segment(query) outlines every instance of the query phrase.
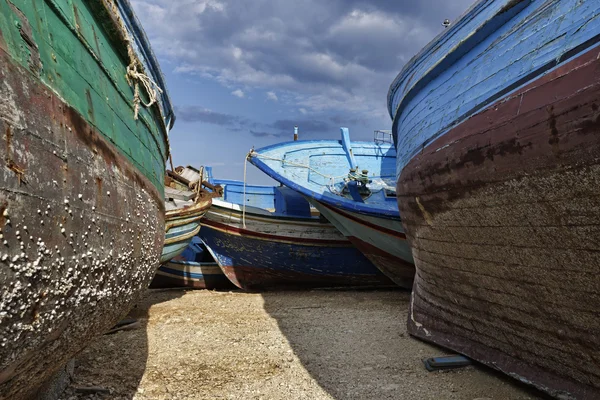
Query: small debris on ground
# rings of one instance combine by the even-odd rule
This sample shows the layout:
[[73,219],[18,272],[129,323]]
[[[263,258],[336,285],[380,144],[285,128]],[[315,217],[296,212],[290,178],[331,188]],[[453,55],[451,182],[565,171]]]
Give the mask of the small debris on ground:
[[423,361],[427,370],[431,372],[435,371],[452,369],[463,368],[472,364],[471,360],[465,356],[459,355],[447,355],[449,356],[434,357],[428,358]]
[[[97,338],[77,359],[73,383],[63,396],[64,400],[136,399],[141,400],[180,399],[334,399],[338,400],[401,399],[455,399],[526,400],[543,399],[542,395],[497,372],[475,365],[455,370],[430,373],[423,368],[423,359],[441,355],[443,350],[412,338],[405,331],[410,294],[402,291],[317,291],[252,294],[239,292],[152,290],[129,315],[141,324],[141,329],[120,331]],[[104,388],[111,392],[82,393],[78,388]]]

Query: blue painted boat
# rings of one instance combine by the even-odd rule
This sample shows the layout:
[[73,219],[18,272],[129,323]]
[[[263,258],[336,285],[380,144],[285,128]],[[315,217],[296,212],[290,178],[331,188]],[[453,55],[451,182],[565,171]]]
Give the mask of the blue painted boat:
[[393,284],[365,258],[334,226],[318,216],[316,210],[312,211],[307,201],[300,195],[286,187],[246,185],[239,181],[217,180],[213,182],[224,187],[224,199],[214,199],[212,206],[201,221],[202,226],[200,236],[227,277],[237,286],[246,290],[257,290],[312,287],[360,286],[388,286]]
[[395,179],[395,168],[396,152],[390,143],[351,142],[347,128],[341,128],[342,140],[296,141],[278,144],[250,152],[249,161],[274,179],[304,195],[309,201],[385,274],[401,287],[410,288],[414,277],[414,268],[410,247],[406,240],[396,202]]
[[182,253],[191,242],[193,237],[200,231],[200,220],[211,206],[213,194],[202,189],[202,171],[189,167],[178,167],[175,172],[169,171],[167,175],[165,191],[165,239],[160,261],[161,265]]
[[230,289],[234,287],[233,285],[225,275],[208,251],[200,238],[195,236],[185,250],[179,255],[164,264],[160,266],[150,286],[152,288],[162,288],[177,287],[199,289]]
[[409,320],[409,332],[417,337],[451,348],[561,398],[600,399],[600,335],[600,277],[600,91],[600,1],[560,0],[488,0],[475,3],[462,17],[431,42],[407,64],[389,88],[388,101],[397,151],[397,185],[399,207],[413,250],[417,270]]

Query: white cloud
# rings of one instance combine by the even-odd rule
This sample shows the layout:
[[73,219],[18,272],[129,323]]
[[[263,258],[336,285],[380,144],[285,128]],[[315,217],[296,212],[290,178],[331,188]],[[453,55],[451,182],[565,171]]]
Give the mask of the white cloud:
[[303,115],[307,114],[307,110],[304,108],[300,108],[298,109],[300,113],[305,114]]
[[275,92],[271,91],[270,91],[266,93],[267,95],[267,99],[270,100],[277,102],[278,101],[278,97]]
[[240,89],[238,89],[230,93],[233,95],[240,98],[244,98],[245,97],[245,93]]
[[131,0],[159,58],[169,60],[177,73],[195,75],[218,82],[238,97],[247,97],[245,91],[256,89],[266,92],[267,99],[280,102],[311,113],[332,110],[352,113],[365,119],[381,118],[389,123],[386,113],[386,94],[390,84],[405,62],[431,38],[442,30],[441,21],[459,15],[472,0],[431,0],[390,2],[386,0],[342,0],[291,2],[287,0],[253,0],[253,7],[241,7],[233,0]]
[[238,60],[242,58],[243,52],[239,47],[233,47],[232,52],[233,57]]

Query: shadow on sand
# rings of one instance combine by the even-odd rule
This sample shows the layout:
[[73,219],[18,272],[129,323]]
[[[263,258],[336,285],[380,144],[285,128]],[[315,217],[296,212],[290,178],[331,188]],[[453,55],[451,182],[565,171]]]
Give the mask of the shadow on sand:
[[298,292],[263,293],[264,308],[277,322],[280,329],[289,342],[295,354],[312,377],[332,397],[339,400],[356,399],[494,399],[545,399],[544,395],[486,367],[473,366],[458,370],[430,373],[425,370],[422,359],[450,353],[412,338],[406,333],[406,321],[410,296],[410,292],[397,290],[377,291],[323,291]]
[[139,324],[135,330],[125,330],[110,334],[106,334],[96,339],[76,357],[74,375],[71,385],[61,397],[66,399],[74,397],[78,399],[96,398],[133,399],[137,391],[145,371],[148,358],[148,336],[147,329],[150,307],[155,304],[165,302],[183,296],[186,291],[181,289],[151,289],[146,294],[134,307],[128,314],[126,318],[136,319]]

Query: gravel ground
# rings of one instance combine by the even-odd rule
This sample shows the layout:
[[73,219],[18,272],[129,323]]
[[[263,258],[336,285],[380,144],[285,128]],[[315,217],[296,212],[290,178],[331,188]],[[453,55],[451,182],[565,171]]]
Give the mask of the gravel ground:
[[[473,366],[458,370],[430,373],[425,370],[421,359],[444,354],[443,350],[411,338],[405,330],[409,294],[401,291],[319,291],[252,294],[237,292],[153,290],[130,314],[141,321],[141,328],[102,336],[79,355],[76,364],[74,381],[62,399],[316,399],[479,399],[543,399],[542,395],[486,368]],[[81,392],[91,386],[111,391],[88,394]]]

